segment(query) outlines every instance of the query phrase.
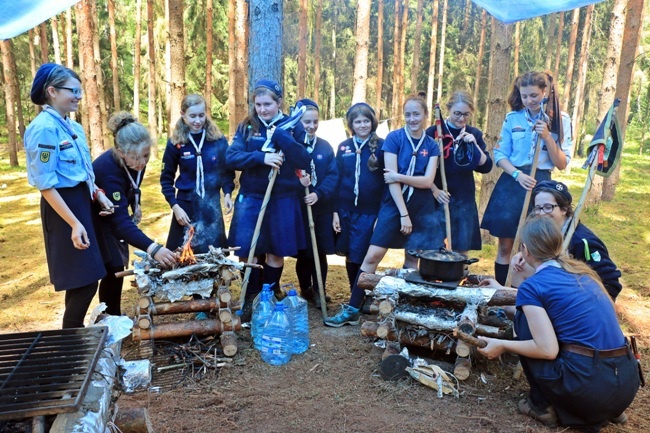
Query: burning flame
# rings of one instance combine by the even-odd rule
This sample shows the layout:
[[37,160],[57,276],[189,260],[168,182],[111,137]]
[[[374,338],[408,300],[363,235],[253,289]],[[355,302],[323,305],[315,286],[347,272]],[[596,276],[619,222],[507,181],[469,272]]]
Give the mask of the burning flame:
[[186,235],[187,240],[183,246],[179,259],[179,263],[185,266],[198,263],[192,250],[191,245],[191,241],[194,235],[194,227],[190,225],[188,231]]

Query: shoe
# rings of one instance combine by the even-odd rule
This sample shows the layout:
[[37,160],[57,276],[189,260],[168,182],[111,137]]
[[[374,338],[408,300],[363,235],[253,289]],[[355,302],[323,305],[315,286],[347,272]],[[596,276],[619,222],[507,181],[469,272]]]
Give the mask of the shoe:
[[550,428],[554,428],[558,426],[558,418],[553,406],[549,405],[546,409],[539,409],[530,401],[530,397],[527,397],[519,401],[518,406],[519,412],[532,418],[540,422]]
[[616,417],[609,420],[611,423],[616,424],[623,424],[627,422],[628,420],[628,418],[624,411],[623,413]]
[[324,325],[332,327],[341,327],[345,325],[358,325],[360,313],[360,309],[351,306],[344,303],[341,307],[341,311],[336,315],[324,320]]
[[199,312],[195,313],[195,320],[207,320],[208,318],[208,317],[207,313],[203,312]]
[[252,314],[253,300],[251,299],[246,299],[242,308],[236,313],[239,317],[240,315],[240,320],[242,324],[246,323],[250,323],[252,318]]

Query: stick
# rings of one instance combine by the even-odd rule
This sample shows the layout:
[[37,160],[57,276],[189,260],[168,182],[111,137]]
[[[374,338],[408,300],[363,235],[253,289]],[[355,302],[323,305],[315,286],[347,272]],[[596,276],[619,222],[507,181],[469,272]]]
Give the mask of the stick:
[[471,345],[481,348],[487,347],[487,342],[479,339],[473,336],[467,334],[463,332],[456,328],[453,333],[455,337],[464,342]]
[[[267,205],[268,205],[274,184],[276,180],[279,169],[275,167],[273,167],[269,181],[260,210],[253,235],[248,257],[247,262],[252,265],[255,255],[255,251],[259,237]],[[244,278],[242,284],[240,298],[241,305],[244,305],[246,292],[252,267],[246,267]],[[282,152],[279,153],[281,156]]]
[[[440,172],[443,190],[444,192],[448,194],[448,189],[446,177],[444,158],[444,146],[442,137],[441,116],[439,104],[435,104],[435,120],[437,131],[438,142],[440,150]],[[451,229],[449,205],[448,203],[444,203],[444,208],[447,243],[447,250],[453,250],[452,246]]]
[[[323,282],[322,279],[322,273],[320,265],[319,254],[317,244],[313,214],[311,206],[307,205],[307,210],[308,220],[312,244],[314,264],[315,265],[318,288],[321,304],[321,311],[324,319],[328,319],[327,310],[327,306]],[[305,195],[309,194],[309,187],[305,187]]]

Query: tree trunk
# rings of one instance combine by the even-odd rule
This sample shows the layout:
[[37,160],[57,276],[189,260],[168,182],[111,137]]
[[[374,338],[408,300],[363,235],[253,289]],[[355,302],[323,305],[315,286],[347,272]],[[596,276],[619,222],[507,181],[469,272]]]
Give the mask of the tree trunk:
[[377,67],[376,90],[376,99],[374,107],[378,118],[381,118],[382,99],[383,77],[384,68],[383,37],[384,13],[384,4],[383,0],[378,0],[377,25]]
[[[561,56],[561,52],[563,36],[564,28],[564,13],[558,13],[558,21],[559,19],[558,28],[558,32],[557,30],[558,35],[556,44],[555,57],[555,63],[553,73],[554,78],[557,83],[557,79],[559,72],[559,68]],[[566,110],[567,108],[565,105],[564,109]]]
[[32,81],[35,76],[36,72],[36,60],[34,46],[36,42],[35,39],[37,35],[32,28],[28,31],[29,45],[30,65],[32,77]]
[[237,84],[236,53],[236,38],[235,29],[237,0],[228,0],[228,44],[230,48],[228,51],[229,75],[228,103],[229,105],[228,115],[229,125],[229,129],[228,133],[230,137],[234,136],[238,123],[243,119],[240,119],[236,116],[235,111]]
[[552,57],[553,57],[556,39],[555,37],[557,17],[557,13],[548,15],[548,28],[546,34],[544,35],[547,39],[546,54],[545,69],[550,71],[552,63]]
[[102,33],[99,29],[97,20],[99,16],[97,11],[96,0],[89,0],[91,4],[91,17],[93,18],[91,23],[93,31],[93,45],[94,63],[97,76],[98,86],[99,105],[100,109],[102,128],[103,148],[108,149],[112,147],[113,143],[113,138],[108,126],[108,120],[109,116],[108,109],[108,104],[106,100],[103,71],[101,64],[102,55],[100,51],[99,36]]
[[[491,28],[490,32],[491,36],[490,43],[490,56],[488,68],[488,76],[487,99],[489,100],[491,92],[492,83],[491,78],[493,75],[493,66],[494,64],[492,60],[493,54],[496,50],[496,40],[494,36],[497,30],[496,26],[497,24],[494,18],[492,16],[491,21]],[[489,103],[486,103],[483,121],[483,130],[487,129],[487,125],[489,120],[490,110],[489,111],[490,106]]]
[[50,20],[51,27],[52,33],[52,41],[54,52],[55,62],[58,64],[62,64],[60,46],[59,42],[58,25],[58,21],[55,15]]
[[47,34],[47,29],[46,22],[42,22],[39,27],[40,46],[41,52],[41,64],[47,63],[49,62],[49,58],[48,51],[49,53]]
[[231,48],[229,51],[229,62],[230,66],[229,81],[229,134],[231,138],[234,135],[238,122],[242,121],[247,112],[248,78],[247,79],[246,42],[247,4],[244,0],[230,0],[228,12],[229,26],[229,44]]
[[[307,54],[308,32],[308,0],[300,0],[299,29],[299,47],[298,58],[297,91],[296,99],[303,99],[306,95],[307,69]],[[361,8],[363,1],[359,1],[359,8]],[[369,4],[369,0],[365,0],[368,4]],[[368,13],[368,21],[369,19],[369,11]]]
[[[133,99],[133,113],[136,119],[139,119],[140,111],[140,86],[141,64],[141,42],[142,4],[142,0],[136,0],[136,20],[134,44],[134,61],[133,84],[133,90],[134,94]],[[182,17],[182,3],[180,11]],[[181,47],[183,42],[183,40],[181,36]]]
[[249,4],[247,0],[237,0],[237,5],[235,29],[236,39],[236,68],[238,75],[237,82],[241,83],[239,90],[236,94],[236,113],[241,120],[248,114],[249,79],[248,71],[249,65],[249,36],[250,32],[249,19]]
[[[604,65],[603,79],[600,85],[598,109],[597,110],[599,123],[604,119],[608,111],[616,96],[616,90],[618,66],[621,58],[621,47],[623,40],[623,35],[625,24],[625,17],[624,12],[627,0],[615,0],[611,13],[610,30],[606,57],[603,61]],[[587,201],[588,205],[598,204],[601,199],[603,180],[602,176],[595,176]]]
[[250,19],[249,62],[249,93],[252,93],[254,84],[260,79],[273,79],[282,85],[283,81],[282,61],[283,9],[283,0],[249,0]]
[[165,40],[165,60],[166,64],[165,73],[165,117],[168,129],[172,129],[171,110],[172,91],[171,76],[171,44],[170,15],[170,0],[163,0],[165,13],[165,22],[167,26],[167,37]]
[[400,56],[398,81],[399,85],[398,100],[398,111],[397,111],[399,119],[398,126],[402,124],[403,120],[403,111],[402,109],[405,97],[405,73],[406,43],[408,24],[409,0],[404,0],[404,5],[402,17],[400,44]]
[[173,122],[179,115],[180,117],[182,100],[186,94],[185,71],[184,27],[183,26],[183,0],[168,0],[170,17],[169,21],[171,74],[171,94],[170,111],[172,119],[170,119],[170,136]]
[[[569,42],[567,62],[566,79],[564,89],[564,98],[562,107],[565,111],[569,111],[569,106],[571,87],[574,69],[575,53],[579,21],[580,13],[580,9],[576,8],[573,12],[572,17],[572,29]],[[583,33],[583,39],[588,38],[587,33]]]
[[[313,99],[317,104],[319,100],[319,93],[321,82],[321,65],[322,27],[322,0],[317,0],[316,19],[314,34],[314,68],[313,94]],[[383,8],[383,0],[379,0],[381,8]],[[382,41],[378,41],[378,45],[384,42]],[[384,67],[382,65],[378,67]]]
[[329,107],[329,111],[330,119],[334,119],[336,117],[335,115],[336,92],[335,88],[336,58],[337,45],[336,44],[336,25],[332,32],[332,67],[328,69],[330,69],[330,84]]
[[211,112],[212,86],[213,53],[213,5],[212,0],[206,0],[206,64],[205,87],[204,94],[206,113],[209,117]]
[[118,69],[117,46],[115,27],[115,0],[108,0],[109,33],[110,37],[111,53],[111,63],[110,63],[112,74],[113,100],[113,107],[115,111],[120,111],[120,103],[119,80]]
[[[73,115],[81,115],[81,123],[87,133],[88,144],[92,152],[89,128],[90,123],[89,116],[89,110],[87,109],[88,99],[87,100],[88,95],[86,94],[79,104],[79,108],[77,113],[71,113],[71,117],[74,119]],[[82,49],[78,49],[78,60],[80,76],[84,81],[85,77],[84,72],[84,61],[83,59],[84,53]],[[79,12],[76,11],[74,17],[76,23],[79,19]],[[78,37],[79,39],[81,31],[78,26],[76,26]],[[82,81],[82,87],[85,89],[85,83]]]
[[[621,99],[620,108],[617,117],[618,117],[622,135],[621,140],[621,145],[623,145],[625,139],[629,107],[628,103],[636,54],[639,45],[641,33],[644,4],[644,0],[628,0],[626,10],[625,28],[623,36],[623,42],[617,76],[616,91],[616,97]],[[603,180],[603,189],[601,198],[605,201],[610,201],[614,199],[617,185],[620,174],[621,160],[619,163],[614,169],[610,176]]]
[[478,104],[479,98],[479,93],[481,81],[481,75],[483,62],[484,50],[487,28],[487,12],[483,9],[481,20],[481,31],[479,45],[479,50],[477,56],[476,72],[475,79],[473,97],[475,104]]
[[393,84],[391,104],[391,126],[394,130],[400,123],[399,118],[399,76],[400,54],[401,42],[400,44],[401,33],[401,26],[402,22],[401,19],[403,7],[403,4],[401,0],[395,0],[394,25],[393,38],[393,75],[392,80]]
[[592,20],[593,12],[595,7],[593,4],[586,7],[584,30],[581,43],[578,76],[578,82],[575,94],[572,117],[574,148],[574,155],[580,147],[581,139],[581,120],[583,116],[584,104],[583,96],[586,83],[586,79],[588,63],[588,55],[591,36]]
[[360,0],[357,2],[356,31],[356,46],[354,72],[354,86],[353,91],[352,104],[366,101],[366,85],[367,79],[369,38],[370,30],[370,0]]
[[72,25],[72,12],[71,8],[66,10],[66,53],[67,57],[66,62],[66,66],[71,69],[74,69],[73,50]]
[[443,0],[443,11],[441,32],[440,45],[440,49],[438,65],[438,84],[436,97],[438,101],[441,101],[442,96],[443,82],[444,58],[445,50],[446,33],[446,29],[448,9],[448,0]]
[[515,26],[514,47],[514,75],[515,77],[519,76],[519,65],[520,41],[520,37],[522,22],[517,22]]
[[[491,83],[488,99],[489,113],[489,119],[484,133],[485,141],[488,145],[488,149],[492,154],[494,145],[498,142],[504,118],[508,110],[506,101],[510,85],[510,62],[512,43],[512,25],[507,25],[497,21],[493,18],[494,32],[492,36],[495,48],[491,54],[490,64],[491,73],[489,79]],[[482,175],[479,204],[479,218],[482,218],[490,196],[498,178],[501,173],[501,169],[493,169],[490,173]]]
[[80,51],[83,61],[83,66],[80,68],[83,74],[83,84],[85,89],[84,107],[87,112],[88,118],[88,123],[84,126],[88,134],[88,141],[90,145],[93,156],[98,157],[105,149],[103,140],[101,102],[99,94],[100,79],[98,76],[95,61],[99,61],[99,58],[95,59],[93,37],[97,36],[93,29],[93,0],[85,0],[76,4],[76,17]]
[[437,42],[437,34],[439,10],[438,0],[433,0],[432,7],[432,27],[430,45],[430,54],[429,58],[430,60],[427,83],[427,93],[426,100],[430,118],[431,120],[433,117],[433,102],[435,71],[435,65]]
[[4,84],[6,117],[6,123],[8,138],[8,148],[10,167],[18,167],[16,126],[16,119],[14,109],[14,105],[18,96],[15,92],[17,87],[16,76],[16,66],[12,43],[11,39],[0,40],[0,48],[2,53]]
[[410,94],[417,94],[418,90],[418,76],[420,72],[420,48],[422,28],[423,8],[423,0],[418,0],[416,14],[416,24],[413,48],[413,60],[411,73]]
[[149,70],[148,101],[148,118],[149,130],[153,143],[154,143],[152,151],[156,156],[158,152],[157,141],[157,135],[156,99],[156,62],[155,39],[153,30],[154,22],[154,0],[147,0],[147,24],[148,46]]

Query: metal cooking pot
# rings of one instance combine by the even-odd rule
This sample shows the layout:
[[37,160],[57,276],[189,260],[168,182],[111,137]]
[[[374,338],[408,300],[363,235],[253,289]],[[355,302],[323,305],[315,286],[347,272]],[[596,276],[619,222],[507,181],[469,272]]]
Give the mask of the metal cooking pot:
[[467,265],[478,262],[477,258],[468,259],[466,255],[441,248],[440,250],[409,250],[407,253],[413,256],[419,258],[419,272],[422,277],[436,280],[447,281],[455,281],[462,280],[466,275]]

